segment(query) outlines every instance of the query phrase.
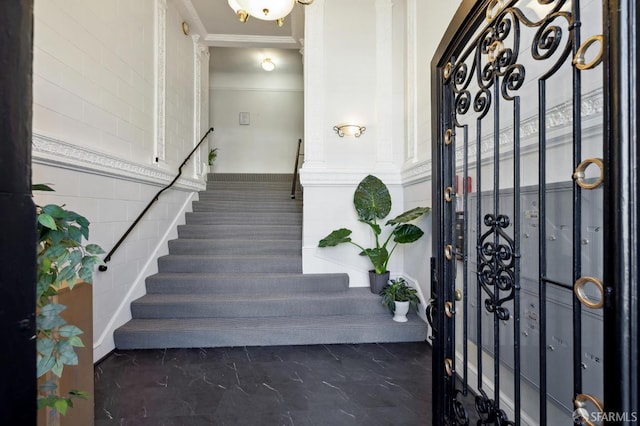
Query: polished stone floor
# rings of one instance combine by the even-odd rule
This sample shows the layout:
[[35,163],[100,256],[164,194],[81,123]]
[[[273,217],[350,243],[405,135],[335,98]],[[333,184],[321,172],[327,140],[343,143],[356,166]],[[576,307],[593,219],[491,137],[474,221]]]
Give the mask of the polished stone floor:
[[133,425],[137,426],[210,425],[431,425],[431,348],[425,343],[330,345],[115,351],[95,367],[95,425]]

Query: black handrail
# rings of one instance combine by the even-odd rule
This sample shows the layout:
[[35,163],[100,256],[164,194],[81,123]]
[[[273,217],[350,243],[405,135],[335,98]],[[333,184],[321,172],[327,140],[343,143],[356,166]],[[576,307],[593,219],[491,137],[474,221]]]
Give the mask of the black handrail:
[[298,174],[298,168],[302,139],[299,139],[298,142],[297,152],[295,161],[293,178],[291,192],[291,199],[295,199],[295,195],[297,182]]
[[194,148],[185,159],[179,167],[178,173],[171,183],[166,186],[159,191],[148,204],[123,235],[103,260],[106,264],[100,265],[98,269],[103,272],[108,270],[106,263],[110,261],[112,256],[134,228],[154,203],[158,201],[159,197],[163,192],[171,187],[180,177],[182,173],[182,169],[194,153],[201,145],[210,133],[214,131],[213,127],[208,129],[208,130]]

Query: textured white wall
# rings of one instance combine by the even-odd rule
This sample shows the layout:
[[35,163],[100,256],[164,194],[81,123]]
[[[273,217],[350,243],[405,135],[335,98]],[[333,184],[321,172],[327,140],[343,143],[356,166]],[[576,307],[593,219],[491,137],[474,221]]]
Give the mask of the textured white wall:
[[[424,2],[420,0],[407,0],[407,44],[407,73],[405,82],[407,107],[407,136],[405,158],[402,174],[404,189],[404,204],[405,210],[419,206],[432,206],[431,189],[431,108],[431,89],[430,85],[431,71],[431,61],[443,35],[461,1],[438,2],[437,7],[433,7],[433,2]],[[430,272],[429,259],[431,255],[431,233],[439,224],[433,224],[430,215],[420,221],[420,225],[425,232],[425,236],[404,250],[404,274],[418,286],[423,297],[428,300],[430,292]],[[424,309],[419,313],[424,316]]]
[[[263,72],[255,74],[220,74],[212,76],[210,89],[211,122],[215,130],[209,145],[220,148],[213,171],[229,173],[292,173],[299,139],[303,139],[303,97],[301,76],[294,74],[268,74]],[[239,112],[248,112],[250,116],[250,125],[239,125]]]
[[[369,173],[383,180],[391,190],[394,207],[391,216],[402,212],[403,198],[400,176],[400,170],[403,160],[404,140],[404,3],[387,0],[342,2],[337,0],[327,0],[306,9],[305,72],[305,162],[300,176],[305,192],[303,242],[303,268],[306,273],[321,272],[349,272],[351,286],[368,286],[368,270],[372,268],[366,260],[359,256],[356,247],[317,248],[318,241],[334,229],[347,227],[353,230],[355,238],[368,244],[371,237],[368,227],[358,222],[353,205],[353,193],[360,180]],[[366,126],[366,132],[359,138],[348,137],[340,138],[332,129],[335,124],[350,122]],[[399,248],[388,267],[394,275],[403,272],[403,257]]]
[[[194,40],[180,32],[182,19],[173,0],[102,1],[98,0],[36,0],[34,14],[33,183],[51,183],[57,192],[34,194],[37,203],[64,204],[91,220],[90,241],[109,251],[128,227],[161,187],[173,179],[180,164],[200,137],[194,118],[196,92],[208,93],[208,51],[194,48]],[[114,256],[107,273],[96,272],[94,287],[94,358],[99,359],[113,349],[112,331],[130,318],[129,301],[144,293],[144,277],[155,272],[157,255],[166,253],[166,240],[174,236],[176,224],[181,222],[195,191],[203,188],[203,182],[195,175],[195,160],[186,169],[175,190],[166,191]],[[166,58],[164,116],[166,139],[166,158],[158,164],[154,160],[154,142],[157,75],[154,57],[160,50]],[[155,37],[157,7],[163,8],[166,48],[159,49]],[[196,55],[201,55],[201,75],[206,76],[196,85]],[[208,96],[202,96],[201,112],[207,113]],[[201,127],[209,127],[206,118]]]

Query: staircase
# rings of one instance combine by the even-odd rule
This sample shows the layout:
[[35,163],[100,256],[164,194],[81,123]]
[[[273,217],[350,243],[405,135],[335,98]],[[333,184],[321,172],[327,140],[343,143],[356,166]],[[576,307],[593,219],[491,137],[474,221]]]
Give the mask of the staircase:
[[392,322],[390,313],[380,302],[380,297],[371,293],[368,288],[349,288],[347,274],[302,274],[301,243],[302,217],[302,203],[299,196],[292,200],[290,196],[291,175],[210,174],[207,188],[193,204],[193,213],[186,213],[186,224],[178,227],[178,239],[169,242],[169,254],[158,259],[159,272],[146,280],[147,294],[131,303],[132,320],[114,332],[115,346],[120,349],[239,346],[421,341],[426,339],[426,324],[413,313],[409,317],[409,322],[403,324]]

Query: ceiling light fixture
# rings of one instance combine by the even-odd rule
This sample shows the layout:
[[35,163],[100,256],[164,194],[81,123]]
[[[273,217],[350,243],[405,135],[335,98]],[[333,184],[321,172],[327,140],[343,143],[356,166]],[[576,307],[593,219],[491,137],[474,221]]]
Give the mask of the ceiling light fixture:
[[308,5],[312,4],[314,0],[228,0],[228,4],[234,11],[241,22],[246,22],[249,16],[262,20],[271,21],[276,21],[277,25],[281,27],[284,23],[284,18],[290,14],[295,4]]
[[262,61],[261,66],[264,70],[269,72],[274,70],[276,67],[275,63],[269,58],[266,58]]

